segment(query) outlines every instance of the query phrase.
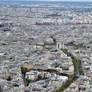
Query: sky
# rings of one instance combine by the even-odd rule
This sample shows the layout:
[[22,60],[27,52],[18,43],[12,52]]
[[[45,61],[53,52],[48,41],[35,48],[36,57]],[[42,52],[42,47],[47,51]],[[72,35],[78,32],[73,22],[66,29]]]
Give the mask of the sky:
[[92,1],[92,0],[23,0],[26,1]]
[[[92,1],[92,0],[40,0],[41,1]],[[40,1],[38,0],[36,0],[38,1]],[[30,1],[31,1],[32,0],[30,0]]]
[[[92,0],[10,0],[13,1],[81,1],[79,2],[83,1],[81,2],[90,1],[92,2]],[[1,0],[4,1],[8,1],[6,0]]]
[[[92,1],[92,0],[37,0],[38,1]],[[33,0],[35,1],[37,1],[35,0]],[[30,1],[31,1],[32,0],[30,0]]]

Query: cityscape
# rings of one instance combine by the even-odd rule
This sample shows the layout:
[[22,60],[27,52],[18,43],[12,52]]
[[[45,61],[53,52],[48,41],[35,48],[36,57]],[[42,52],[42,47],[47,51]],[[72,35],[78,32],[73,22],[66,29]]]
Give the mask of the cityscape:
[[74,0],[72,2],[66,1],[33,1],[27,0],[29,1],[22,0],[24,1],[12,0],[14,1],[6,0],[0,0],[0,92],[92,92],[92,2],[76,2],[78,1],[73,2]]

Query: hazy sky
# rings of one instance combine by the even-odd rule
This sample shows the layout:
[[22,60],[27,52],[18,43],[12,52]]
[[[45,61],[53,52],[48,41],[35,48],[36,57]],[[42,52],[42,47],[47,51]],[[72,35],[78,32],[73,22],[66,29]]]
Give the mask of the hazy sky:
[[[92,2],[92,0],[10,0],[13,1],[81,1],[79,2],[83,1],[81,2],[90,1]],[[0,0],[1,1],[8,1],[6,0]]]
[[[92,1],[92,0],[34,0],[35,1]],[[28,1],[33,1],[33,0],[26,0]],[[27,1],[25,0],[23,0],[25,1]]]
[[[34,0],[34,1],[92,1],[92,0]],[[27,0],[27,1],[33,1],[33,0]],[[26,0],[25,0],[26,1]]]
[[23,0],[26,1],[92,1],[92,0]]
[[92,1],[92,0],[40,0],[43,1]]

